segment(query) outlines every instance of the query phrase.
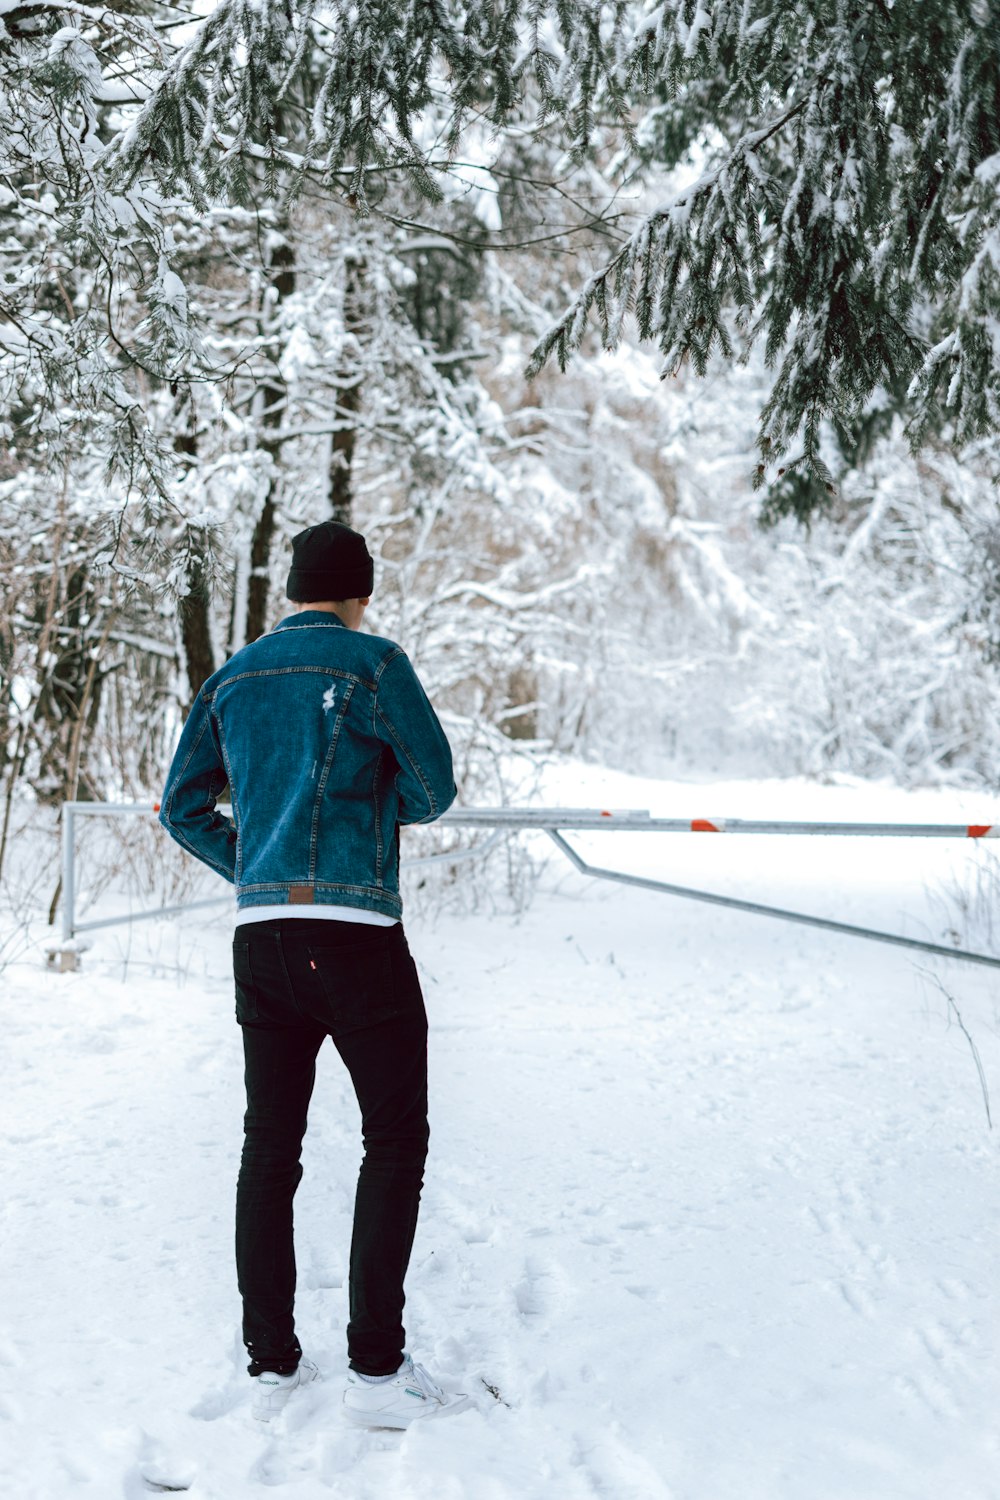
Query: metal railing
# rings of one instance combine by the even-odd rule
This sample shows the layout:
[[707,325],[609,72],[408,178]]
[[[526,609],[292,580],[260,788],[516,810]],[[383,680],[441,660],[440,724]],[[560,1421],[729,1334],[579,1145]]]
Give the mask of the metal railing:
[[[76,894],[75,865],[75,818],[82,816],[100,816],[156,815],[160,804],[126,803],[66,802],[63,806],[63,816],[61,836],[62,892],[61,904],[63,944],[71,944],[78,934],[123,923],[159,918],[185,911],[200,909],[233,902],[234,897],[231,889],[217,896],[167,905],[79,923],[75,916]],[[497,828],[492,836],[473,848],[442,854],[416,857],[405,861],[406,868],[441,862],[455,864],[480,857],[493,848],[505,835],[504,828]],[[218,811],[228,814],[232,811],[226,804],[218,804]]]
[[[566,832],[618,831],[660,833],[822,836],[986,839],[1000,837],[1000,824],[845,823],[714,818],[653,818],[648,811],[565,808],[518,809],[507,807],[451,808],[438,821],[446,826],[493,829],[491,838],[472,848],[404,860],[405,868],[444,863],[451,865],[481,857],[511,833],[532,830],[544,832],[580,873],[688,899],[926,952],[943,957],[1000,968],[1000,957],[980,953],[670,883],[588,864],[564,838]],[[79,933],[122,923],[156,918],[232,902],[232,891],[213,897],[83,922],[75,920],[75,820],[82,816],[154,815],[160,806],[153,803],[92,803],[75,801],[63,804],[62,845],[62,940],[69,947]]]

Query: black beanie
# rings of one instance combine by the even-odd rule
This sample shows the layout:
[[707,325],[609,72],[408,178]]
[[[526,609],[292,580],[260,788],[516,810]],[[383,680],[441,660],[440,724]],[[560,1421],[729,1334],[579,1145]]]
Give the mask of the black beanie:
[[344,524],[329,519],[307,529],[294,537],[292,543],[293,558],[286,586],[286,596],[294,602],[335,601],[368,597],[373,592],[374,566],[363,536]]

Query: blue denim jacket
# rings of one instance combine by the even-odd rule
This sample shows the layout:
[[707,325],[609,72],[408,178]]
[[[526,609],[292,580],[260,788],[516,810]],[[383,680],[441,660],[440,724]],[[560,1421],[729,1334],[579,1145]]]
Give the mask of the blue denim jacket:
[[[325,903],[359,907],[399,918],[402,910],[398,878],[398,825],[434,821],[456,797],[449,743],[406,655],[394,642],[348,628],[331,612],[306,610],[283,619],[275,629],[239,651],[205,682],[185,724],[162,796],[160,821],[177,842],[235,885],[238,908],[287,903],[292,907]],[[233,820],[216,811],[216,801],[228,783]]]

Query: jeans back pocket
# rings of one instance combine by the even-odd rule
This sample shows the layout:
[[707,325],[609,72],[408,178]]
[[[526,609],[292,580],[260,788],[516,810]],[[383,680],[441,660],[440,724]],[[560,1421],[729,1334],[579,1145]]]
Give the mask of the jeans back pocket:
[[405,996],[401,996],[395,982],[392,952],[388,941],[379,940],[356,945],[335,945],[318,942],[308,945],[307,952],[309,968],[316,977],[323,1008],[323,1023],[334,1036],[398,1017],[405,1008]]

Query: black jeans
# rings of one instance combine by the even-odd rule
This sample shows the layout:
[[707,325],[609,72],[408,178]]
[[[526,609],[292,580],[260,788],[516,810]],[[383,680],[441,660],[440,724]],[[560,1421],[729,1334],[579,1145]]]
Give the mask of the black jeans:
[[237,1018],[242,1028],[246,1069],[247,1112],[236,1208],[236,1259],[250,1374],[294,1372],[302,1353],[294,1332],[295,1269],[292,1200],[302,1175],[300,1155],[319,1048],[330,1035],[349,1071],[360,1106],[364,1151],[357,1187],[350,1258],[348,1357],[351,1368],[372,1376],[397,1370],[404,1350],[403,1285],[415,1231],[429,1131],[427,1119],[427,1019],[417,974],[401,924],[388,928],[352,922],[288,918],[238,925],[233,942]]

